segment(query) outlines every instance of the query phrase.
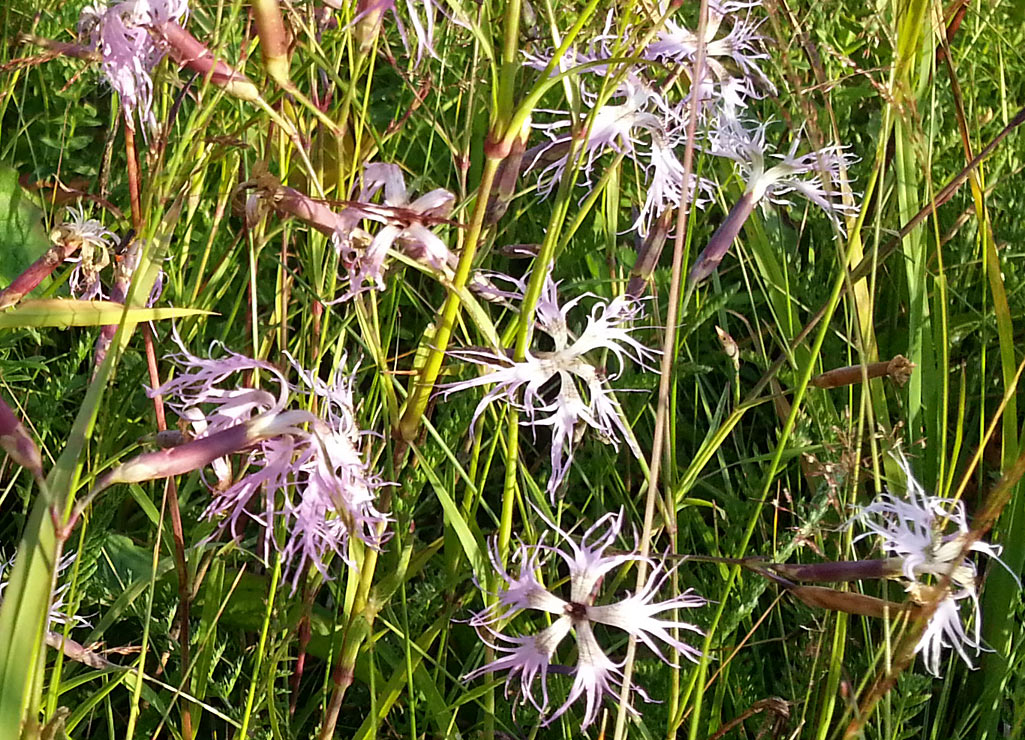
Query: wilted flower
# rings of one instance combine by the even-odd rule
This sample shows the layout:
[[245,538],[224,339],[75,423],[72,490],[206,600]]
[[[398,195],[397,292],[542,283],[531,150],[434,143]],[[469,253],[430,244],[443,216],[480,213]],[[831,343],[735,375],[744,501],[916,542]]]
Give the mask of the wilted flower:
[[[71,584],[64,583],[57,586],[52,595],[48,617],[47,630],[52,630],[55,625],[63,626],[69,624],[73,627],[90,626],[89,622],[81,616],[67,614],[64,598]],[[0,602],[3,596],[10,579],[10,572],[14,565],[15,557],[7,558],[0,552]],[[57,578],[74,563],[77,553],[71,552],[63,554],[57,566]]]
[[77,208],[67,208],[65,221],[55,230],[59,232],[61,240],[76,241],[79,245],[77,256],[67,258],[67,262],[77,263],[69,278],[70,291],[73,297],[83,300],[105,299],[98,274],[110,264],[113,234],[98,221],[86,217],[81,206]]
[[[854,538],[858,540],[874,535],[880,538],[881,549],[902,561],[902,573],[908,584],[906,589],[919,601],[934,599],[936,587],[920,580],[927,575],[939,580],[949,577],[950,585],[931,618],[915,650],[923,653],[927,669],[939,677],[941,652],[944,647],[953,647],[969,666],[973,667],[966,648],[973,650],[976,655],[983,649],[981,639],[981,613],[979,607],[976,564],[962,555],[970,531],[963,501],[929,495],[914,477],[908,462],[901,452],[894,455],[906,478],[907,494],[903,498],[884,492],[856,515],[855,520],[868,530]],[[959,602],[971,601],[975,628],[969,633],[962,627]],[[967,549],[985,554],[999,561],[1001,546],[973,541]],[[952,524],[955,531],[948,532]]]
[[[327,576],[326,559],[331,552],[348,561],[347,542],[353,535],[371,547],[378,547],[384,539],[379,529],[387,518],[375,508],[376,491],[383,483],[364,461],[360,451],[362,435],[355,422],[350,379],[340,367],[329,384],[293,363],[306,389],[321,399],[322,417],[305,410],[285,408],[291,388],[282,372],[272,365],[230,352],[221,359],[202,359],[183,350],[170,358],[182,369],[181,374],[150,393],[168,397],[170,405],[193,426],[195,439],[177,447],[146,453],[118,466],[101,481],[100,486],[179,474],[213,463],[220,480],[204,516],[219,519],[235,538],[240,538],[239,523],[252,518],[265,527],[264,558],[272,545],[282,554],[295,586],[308,563]],[[266,373],[279,387],[277,396],[259,388],[223,388],[226,379],[241,372]],[[244,452],[241,475],[233,479],[224,456]],[[273,534],[275,516],[282,515],[287,520],[288,540],[280,544]],[[262,510],[250,511],[250,502],[262,494]]]
[[[592,628],[596,623],[620,629],[644,644],[667,663],[659,642],[695,662],[701,657],[698,650],[674,637],[669,630],[682,629],[701,634],[701,629],[687,622],[660,619],[656,616],[672,609],[700,607],[707,602],[690,589],[666,601],[654,601],[671,572],[634,553],[604,555],[620,533],[623,517],[606,514],[584,533],[579,544],[561,529],[552,525],[568,548],[521,544],[513,558],[520,564],[515,577],[505,570],[493,546],[491,560],[504,585],[496,595],[496,602],[470,620],[487,644],[504,655],[464,676],[468,680],[498,671],[508,671],[506,687],[518,678],[520,702],[530,701],[542,714],[548,710],[548,672],[567,673],[574,678],[566,700],[546,721],[546,725],[562,715],[579,697],[586,699],[582,729],[596,721],[603,697],[616,698],[623,679],[621,665],[607,656]],[[605,575],[622,565],[645,562],[654,567],[643,588],[617,602],[595,605]],[[510,619],[524,609],[554,614],[554,623],[539,632],[521,636],[507,636],[493,626]],[[553,553],[564,561],[569,574],[569,599],[564,599],[546,588],[537,575],[547,553]],[[575,633],[577,658],[573,667],[552,665],[558,647],[571,632]],[[541,701],[533,693],[534,681],[540,676]],[[646,701],[651,701],[640,687],[631,686]]]
[[110,6],[101,0],[83,8],[78,25],[79,35],[88,38],[89,45],[100,52],[103,59],[102,68],[108,81],[120,97],[127,125],[133,126],[131,113],[137,110],[141,120],[151,128],[156,128],[156,120],[152,111],[153,84],[150,73],[167,53],[151,35],[149,29],[167,22],[180,20],[188,11],[188,0],[126,0]]
[[[549,494],[553,496],[561,483],[572,460],[576,426],[581,422],[594,429],[605,439],[616,445],[616,439],[624,439],[638,457],[641,453],[605,381],[618,378],[627,357],[642,366],[656,354],[631,336],[628,326],[641,312],[639,302],[622,295],[607,303],[599,300],[593,306],[585,328],[578,338],[572,340],[567,323],[567,314],[584,296],[559,306],[556,284],[548,275],[535,314],[537,327],[551,338],[555,350],[527,352],[523,361],[513,363],[502,350],[453,350],[451,356],[488,368],[489,372],[475,378],[451,384],[444,390],[445,394],[486,385],[494,385],[477,406],[473,419],[474,426],[487,405],[501,397],[524,414],[524,425],[552,427],[551,459],[552,473],[548,483]],[[609,350],[619,366],[611,374],[596,367],[586,359],[587,353],[597,349]],[[559,383],[554,399],[541,389],[554,377]],[[522,388],[523,400],[517,400],[516,395]],[[578,382],[587,390],[582,395]]]
[[834,144],[798,157],[800,137],[796,136],[786,155],[771,155],[780,161],[768,168],[766,161],[766,124],[748,125],[730,112],[725,110],[720,113],[704,147],[709,154],[729,158],[736,162],[746,185],[745,191],[695,262],[688,276],[689,283],[693,285],[711,274],[720,263],[753,210],[763,199],[779,205],[792,205],[790,194],[798,194],[821,208],[842,231],[842,218],[857,215],[858,207],[845,199],[843,188],[845,172],[857,159],[843,147]]
[[[382,291],[385,286],[383,277],[385,260],[389,249],[397,245],[408,256],[443,272],[455,258],[448,246],[427,226],[446,220],[451,213],[455,198],[454,194],[442,188],[435,189],[415,199],[410,199],[401,169],[394,164],[372,163],[365,166],[364,183],[358,202],[350,208],[353,230],[358,217],[365,217],[383,224],[362,253],[356,252],[349,270],[350,285],[344,300],[364,290],[367,284],[376,284]],[[350,234],[336,233],[335,243],[341,252],[345,250]],[[371,199],[383,189],[382,206],[371,203]]]

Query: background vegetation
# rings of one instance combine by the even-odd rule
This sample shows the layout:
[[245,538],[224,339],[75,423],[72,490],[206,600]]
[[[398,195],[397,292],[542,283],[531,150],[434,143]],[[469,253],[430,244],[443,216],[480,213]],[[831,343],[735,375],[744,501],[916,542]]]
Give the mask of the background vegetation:
[[[437,15],[433,55],[415,64],[389,11],[378,37],[361,33],[349,3],[286,2],[291,82],[319,107],[320,115],[266,72],[248,4],[194,2],[187,28],[255,82],[264,103],[242,100],[168,60],[154,72],[154,111],[166,127],[126,139],[122,110],[94,62],[49,52],[23,36],[73,42],[80,6],[63,2],[6,3],[0,13],[0,265],[5,285],[41,252],[67,203],[82,204],[111,230],[163,244],[165,288],[158,304],[211,311],[174,322],[186,347],[204,357],[214,341],[287,370],[286,352],[325,378],[347,357],[368,459],[381,478],[391,538],[379,554],[359,549],[356,569],[335,558],[327,580],[312,570],[294,592],[253,525],[234,543],[202,516],[212,495],[200,474],[111,488],[99,496],[65,545],[77,557],[62,574],[64,610],[89,620],[66,635],[122,668],[89,666],[50,649],[37,676],[42,725],[58,717],[69,737],[307,738],[336,737],[567,737],[580,735],[577,708],[548,726],[503,693],[501,680],[460,678],[490,658],[467,620],[498,586],[484,560],[489,536],[537,542],[546,527],[540,512],[567,529],[620,510],[639,532],[644,521],[660,377],[629,366],[615,386],[645,460],[585,433],[558,498],[546,496],[550,435],[511,424],[504,406],[493,404],[469,433],[479,392],[432,398],[424,413],[402,416],[404,402],[435,343],[447,286],[428,270],[401,263],[388,271],[386,289],[342,304],[338,256],[327,237],[297,220],[270,213],[246,220],[246,183],[265,171],[297,190],[336,201],[351,199],[366,161],[399,163],[412,196],[440,187],[456,194],[452,222],[435,230],[458,255],[467,250],[481,181],[520,108],[545,77],[522,64],[522,51],[548,52],[573,32],[584,46],[606,23],[607,3],[448,2]],[[884,452],[901,439],[925,488],[978,507],[1023,450],[1017,387],[1024,308],[1022,134],[1012,129],[948,198],[942,189],[1010,125],[1025,99],[1025,7],[1019,2],[767,2],[756,8],[769,57],[762,67],[778,88],[750,110],[782,151],[799,131],[811,142],[846,144],[860,159],[850,173],[862,210],[845,235],[805,202],[756,210],[718,271],[679,307],[651,552],[798,562],[853,559],[870,551],[843,528],[853,508],[899,477]],[[711,602],[686,616],[706,631],[707,661],[674,669],[639,649],[633,676],[656,699],[626,730],[635,737],[956,738],[1021,737],[1025,714],[1019,590],[1012,577],[1025,566],[1025,497],[1015,488],[992,534],[1008,567],[987,573],[982,607],[986,652],[974,673],[954,658],[936,680],[918,663],[890,672],[902,625],[809,607],[765,579],[725,563],[682,562],[666,591],[693,587]],[[101,472],[142,450],[160,417],[143,388],[169,376],[170,322],[135,326],[113,371],[92,380],[96,327],[0,329],[0,386],[43,450],[52,490],[84,496]],[[523,277],[532,260],[507,256],[506,245],[550,245],[563,300],[589,293],[609,299],[623,291],[639,246],[629,227],[644,196],[637,168],[608,154],[591,179],[600,186],[537,194],[535,175],[521,176],[507,214],[476,239],[475,266]],[[694,170],[719,184],[713,202],[687,220],[682,264],[690,265],[743,190],[730,162],[695,151]],[[0,461],[0,544],[9,558],[34,535],[33,503],[40,494],[29,473]],[[509,306],[481,302],[457,315],[451,346],[490,346],[494,331],[511,346],[520,319]],[[916,365],[906,386],[885,377],[829,390],[809,385],[810,377],[833,368],[888,360],[900,353]],[[661,348],[669,312],[672,238],[652,278],[651,299],[637,339]],[[636,43],[662,16],[652,3],[616,3],[610,33]],[[558,83],[533,100],[535,123],[575,104]],[[32,297],[67,297],[68,264]],[[609,701],[588,737],[613,736],[617,706]],[[438,383],[472,376],[474,369],[446,358]],[[850,586],[901,601],[899,585]],[[674,17],[695,28],[699,6],[687,3]],[[632,590],[632,571],[605,589]],[[16,669],[6,666],[1,690],[11,692]],[[134,183],[127,162],[134,145],[140,168]],[[398,13],[415,50],[408,7]],[[680,73],[670,88],[681,98],[688,76]],[[888,692],[873,685],[889,673],[895,682]],[[626,640],[604,635],[622,656]],[[518,17],[520,34],[502,35]]]

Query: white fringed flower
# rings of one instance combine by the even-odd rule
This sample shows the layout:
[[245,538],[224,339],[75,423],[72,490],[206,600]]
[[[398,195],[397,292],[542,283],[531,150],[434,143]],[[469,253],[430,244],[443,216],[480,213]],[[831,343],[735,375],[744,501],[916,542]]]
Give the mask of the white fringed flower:
[[[969,667],[974,667],[968,651],[977,655],[984,649],[981,636],[981,613],[978,594],[978,573],[975,563],[962,556],[970,529],[963,501],[929,495],[914,476],[905,456],[899,452],[894,456],[906,478],[906,493],[904,497],[884,492],[853,518],[868,530],[857,536],[856,541],[872,536],[878,537],[880,546],[887,554],[902,559],[902,570],[908,592],[920,602],[936,598],[936,584],[949,576],[949,584],[914,651],[922,654],[929,672],[940,676],[940,659],[944,648],[953,648]],[[1001,546],[982,542],[972,542],[966,549],[970,552],[980,552],[1000,562]],[[961,602],[970,602],[970,616],[974,617],[972,630],[966,630],[962,623]],[[934,581],[928,584],[922,577],[929,577]]]
[[[696,663],[701,651],[673,637],[669,630],[680,629],[702,634],[701,629],[687,622],[661,619],[657,615],[670,610],[702,606],[707,602],[690,589],[663,602],[655,599],[670,574],[663,566],[633,553],[609,555],[604,554],[619,535],[624,517],[606,514],[585,532],[579,543],[558,527],[551,525],[565,543],[565,548],[521,544],[513,558],[520,564],[515,576],[505,570],[493,548],[490,559],[504,584],[494,604],[470,619],[483,640],[501,656],[466,675],[468,681],[489,673],[508,671],[506,690],[518,678],[520,702],[530,702],[542,715],[548,710],[548,673],[567,673],[574,678],[565,702],[544,721],[549,725],[581,697],[585,703],[581,730],[596,721],[603,698],[617,698],[623,679],[621,665],[608,656],[595,635],[592,625],[599,624],[619,629],[649,647],[662,661],[670,662],[662,652],[663,644]],[[653,567],[643,589],[618,601],[596,605],[605,575],[619,566],[644,561]],[[511,637],[495,629],[495,623],[508,620],[525,609],[554,615],[552,624],[537,633]],[[538,577],[547,553],[563,559],[569,575],[569,595],[567,600],[547,589]],[[577,659],[572,667],[553,664],[559,646],[572,632],[575,636]],[[534,682],[540,677],[541,700],[534,695]],[[646,701],[652,701],[639,687],[631,686]]]
[[[535,314],[537,328],[552,338],[553,351],[528,351],[521,362],[513,362],[502,350],[452,350],[449,355],[489,370],[480,376],[448,385],[443,391],[445,395],[481,386],[493,385],[477,406],[472,422],[474,426],[488,405],[502,398],[523,413],[525,426],[550,426],[552,431],[551,458],[552,471],[547,488],[553,498],[564,477],[572,460],[577,425],[583,422],[613,444],[623,439],[638,457],[642,454],[613,399],[607,381],[618,379],[627,358],[642,366],[658,354],[631,337],[629,325],[641,314],[640,303],[622,295],[609,302],[595,301],[583,332],[575,339],[571,338],[567,323],[568,313],[584,296],[559,305],[556,284],[548,275]],[[611,375],[595,366],[585,357],[589,352],[604,348],[615,357],[618,367]],[[541,391],[553,379],[557,379],[558,389],[553,399]],[[522,389],[522,401],[516,396]]]

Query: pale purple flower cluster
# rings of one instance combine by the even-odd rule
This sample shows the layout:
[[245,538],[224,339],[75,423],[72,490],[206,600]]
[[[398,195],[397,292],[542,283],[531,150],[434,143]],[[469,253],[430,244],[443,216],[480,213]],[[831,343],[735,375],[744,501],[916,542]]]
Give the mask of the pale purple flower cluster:
[[[616,699],[623,682],[622,664],[611,659],[599,642],[592,626],[599,624],[619,629],[644,644],[662,660],[669,663],[659,643],[696,662],[702,653],[674,636],[670,631],[680,629],[702,634],[701,630],[691,623],[657,618],[659,614],[670,610],[703,606],[707,602],[690,589],[668,600],[656,601],[657,595],[672,571],[633,552],[608,555],[604,554],[617,539],[623,522],[622,513],[604,515],[585,532],[579,543],[554,524],[549,525],[565,542],[566,548],[521,544],[514,556],[519,568],[515,575],[507,572],[493,548],[490,559],[503,583],[493,604],[470,620],[483,640],[502,656],[464,676],[467,681],[489,673],[507,671],[506,690],[517,680],[520,703],[529,702],[544,715],[549,705],[548,673],[568,674],[573,680],[565,702],[544,721],[547,725],[566,712],[582,696],[585,703],[582,730],[597,719],[603,697]],[[653,568],[642,590],[611,603],[596,604],[605,575],[620,567],[643,561]],[[495,628],[526,609],[553,615],[553,622],[541,631],[518,636],[510,636]],[[547,588],[539,577],[548,553],[558,556],[568,569],[569,594],[566,600]],[[558,647],[572,632],[576,639],[576,663],[570,667],[555,663]],[[640,687],[630,686],[646,701],[651,701]],[[534,682],[540,678],[540,701],[534,692]]]
[[[560,111],[547,111],[559,117],[551,122],[537,122],[533,126],[547,135],[551,141],[538,149],[527,168],[539,170],[539,191],[546,196],[562,178],[566,168],[579,162],[583,185],[591,187],[596,163],[607,152],[619,153],[632,161],[646,175],[644,203],[634,226],[641,235],[646,235],[653,220],[666,209],[678,206],[684,195],[697,198],[700,192],[711,190],[711,183],[691,176],[689,184],[684,182],[684,169],[674,150],[685,138],[683,104],[671,104],[657,88],[634,70],[628,70],[615,89],[611,99],[618,101],[599,104],[601,98],[582,79],[580,83],[581,100],[588,109],[575,119]],[[614,39],[611,12],[603,33],[595,38],[587,51],[567,54],[559,60],[560,70],[586,64],[580,71],[601,78],[614,76],[622,70],[613,66],[594,63],[614,56],[610,44]],[[543,70],[549,66],[550,58],[530,54],[527,58],[527,65]]]
[[[291,388],[282,372],[274,366],[228,351],[225,357],[207,360],[190,354],[182,347],[181,353],[170,356],[183,372],[151,393],[169,397],[169,403],[181,417],[191,423],[197,440],[240,425],[259,428],[258,442],[248,449],[235,477],[225,459],[213,463],[218,480],[205,516],[220,520],[236,539],[241,536],[240,525],[251,518],[264,527],[264,557],[268,558],[271,545],[280,552],[295,585],[309,564],[327,576],[326,561],[331,553],[349,562],[348,540],[354,536],[375,549],[383,542],[382,527],[387,518],[375,508],[376,492],[384,483],[370,470],[361,453],[362,434],[356,424],[352,396],[352,381],[341,365],[329,384],[292,362],[306,390],[318,398],[322,414],[285,408]],[[225,380],[239,373],[267,374],[279,388],[277,396],[259,388],[223,388]],[[276,541],[273,533],[276,516],[287,520],[288,538],[283,544]],[[260,495],[263,505],[251,511],[250,503]]]
[[[856,541],[872,536],[878,537],[880,547],[890,555],[901,559],[908,592],[928,593],[935,587],[923,581],[921,576],[930,576],[937,582],[949,577],[949,585],[914,651],[922,654],[929,672],[939,677],[942,650],[952,647],[970,667],[974,667],[968,651],[983,651],[976,565],[963,556],[969,528],[963,501],[928,495],[915,478],[903,453],[894,455],[906,478],[906,493],[904,497],[884,492],[856,515],[855,520],[868,530],[856,537]],[[1000,562],[1001,546],[974,541],[967,549],[987,555]],[[974,627],[969,633],[962,623],[960,603],[970,601]],[[947,532],[952,524],[955,531]]]
[[[707,76],[699,84],[705,100],[725,96],[731,103],[743,106],[748,98],[761,97],[763,91],[775,93],[775,87],[762,71],[760,64],[769,58],[763,47],[764,37],[757,32],[763,21],[751,18],[750,10],[760,4],[759,0],[750,0],[746,2],[710,3],[704,40],[706,69],[711,73],[711,80]],[[697,33],[669,17],[655,39],[643,52],[645,58],[668,63],[691,63],[696,55],[698,43]],[[659,12],[666,13],[670,4],[662,1]],[[725,34],[719,36],[725,25]]]
[[158,124],[152,111],[153,83],[150,75],[153,69],[165,56],[163,48],[151,35],[149,29],[169,21],[178,21],[188,14],[188,0],[125,0],[109,6],[104,0],[98,0],[82,10],[78,25],[79,35],[87,40],[88,44],[102,55],[102,69],[110,85],[119,94],[127,125],[133,126],[132,112],[137,111],[141,120],[152,130]]
[[[503,350],[452,350],[449,355],[488,369],[484,375],[447,385],[445,394],[487,385],[493,385],[477,406],[472,422],[474,426],[488,405],[502,397],[524,415],[523,423],[532,426],[550,426],[552,431],[551,452],[552,473],[546,487],[553,498],[572,461],[578,423],[591,427],[612,444],[622,438],[638,458],[642,454],[606,381],[619,378],[627,358],[643,367],[657,355],[630,335],[630,325],[641,313],[640,303],[624,295],[609,301],[595,300],[583,332],[574,339],[568,329],[568,312],[586,296],[580,296],[560,306],[557,293],[558,284],[548,274],[535,314],[536,327],[551,339],[555,349],[548,351],[527,351],[523,361],[513,362]],[[604,348],[614,357],[618,366],[612,373],[599,369],[587,359],[587,353]],[[553,378],[558,386],[549,394],[543,390]],[[516,398],[522,388],[522,401]]]
[[[686,100],[672,103],[664,92],[637,71],[599,63],[614,56],[612,46],[616,38],[609,13],[604,31],[593,39],[585,52],[572,51],[559,60],[559,72],[579,66],[581,73],[607,78],[622,74],[612,97],[616,102],[598,106],[599,96],[580,81],[581,99],[589,109],[580,120],[561,118],[553,122],[534,124],[553,141],[539,149],[529,167],[540,170],[539,191],[548,195],[568,167],[580,158],[584,184],[590,185],[596,160],[608,152],[619,153],[632,160],[646,176],[644,202],[634,226],[642,236],[647,234],[654,219],[667,209],[678,208],[684,196],[694,199],[695,205],[702,207],[708,202],[699,193],[713,191],[712,183],[694,176],[685,184],[685,169],[674,151],[685,142]],[[693,86],[702,92],[700,99],[735,110],[746,105],[748,99],[775,89],[758,65],[767,58],[757,31],[760,21],[752,21],[749,10],[758,2],[735,2],[712,6],[706,32],[706,69],[712,72]],[[653,42],[638,52],[643,58],[661,63],[691,63],[698,47],[695,34],[669,17]],[[550,58],[528,54],[527,65],[540,69],[550,67]],[[570,131],[583,127],[582,152],[576,153],[570,145],[581,136]],[[728,31],[717,39],[724,26]]]

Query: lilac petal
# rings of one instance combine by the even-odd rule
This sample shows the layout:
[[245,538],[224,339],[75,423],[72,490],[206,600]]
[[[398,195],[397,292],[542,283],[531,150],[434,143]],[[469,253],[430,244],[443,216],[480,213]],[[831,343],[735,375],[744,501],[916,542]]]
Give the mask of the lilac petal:
[[594,636],[589,624],[583,622],[576,625],[578,653],[574,682],[565,703],[545,721],[544,725],[549,725],[570,708],[581,696],[585,696],[585,708],[581,728],[585,729],[597,719],[602,697],[613,692],[622,683],[622,671],[603,651]]
[[619,628],[643,642],[661,659],[667,662],[655,640],[661,641],[694,662],[700,660],[701,652],[671,635],[669,629],[683,629],[703,635],[702,629],[688,622],[656,619],[655,615],[672,609],[700,607],[706,604],[706,600],[689,590],[667,601],[657,603],[653,600],[671,572],[660,567],[653,570],[642,590],[614,604],[588,607],[587,612],[590,620]]
[[[497,640],[492,644],[483,637],[480,639],[496,651],[505,654],[497,659],[465,675],[463,679],[469,681],[486,674],[506,670],[510,671],[506,683],[507,696],[510,683],[516,678],[520,678],[520,694],[524,700],[529,700],[540,712],[544,712],[548,703],[547,678],[551,658],[561,641],[569,634],[572,625],[568,618],[560,618],[551,625],[537,634],[520,637],[509,637],[486,626],[487,632]],[[537,702],[532,692],[534,680],[540,675],[542,691],[542,702]]]

